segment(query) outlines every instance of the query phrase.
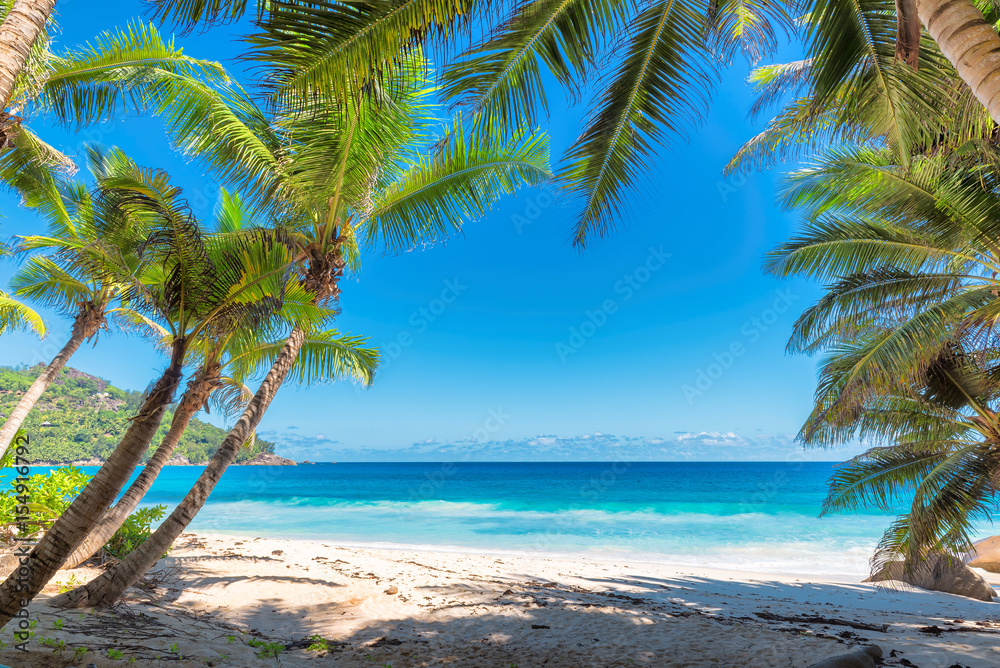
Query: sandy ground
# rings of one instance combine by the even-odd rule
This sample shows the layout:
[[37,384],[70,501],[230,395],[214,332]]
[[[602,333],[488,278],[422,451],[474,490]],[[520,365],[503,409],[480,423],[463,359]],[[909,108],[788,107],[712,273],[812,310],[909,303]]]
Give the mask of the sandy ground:
[[[1000,603],[985,603],[939,593],[877,589],[861,583],[644,564],[624,564],[582,559],[493,556],[344,548],[316,542],[185,534],[144,587],[131,590],[123,603],[110,610],[54,611],[45,601],[59,589],[55,583],[31,607],[36,632],[28,654],[10,648],[11,630],[1,633],[0,662],[18,668],[106,666],[319,666],[397,668],[440,666],[497,668],[618,666],[799,667],[871,642],[883,647],[887,666],[1000,668]],[[83,568],[60,573],[60,582],[92,578],[97,569]],[[327,651],[308,650],[311,635],[328,640]]]

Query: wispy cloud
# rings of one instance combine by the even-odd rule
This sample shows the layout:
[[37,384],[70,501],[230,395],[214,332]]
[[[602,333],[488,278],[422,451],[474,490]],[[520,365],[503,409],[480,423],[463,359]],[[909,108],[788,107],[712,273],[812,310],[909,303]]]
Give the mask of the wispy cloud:
[[527,438],[489,441],[465,440],[445,442],[429,438],[398,449],[379,449],[334,447],[337,441],[305,437],[300,434],[267,434],[267,438],[275,441],[281,454],[292,457],[301,456],[320,461],[605,461],[618,460],[641,461],[812,461],[844,460],[860,452],[862,448],[856,445],[833,450],[803,449],[792,435],[757,433],[748,436],[730,432],[676,432],[668,436],[626,437],[598,432],[567,437],[546,434]]

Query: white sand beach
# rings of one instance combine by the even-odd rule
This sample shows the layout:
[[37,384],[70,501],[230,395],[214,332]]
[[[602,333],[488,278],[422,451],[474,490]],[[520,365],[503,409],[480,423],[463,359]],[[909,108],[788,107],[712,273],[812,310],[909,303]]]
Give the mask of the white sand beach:
[[[132,589],[124,602],[112,610],[59,611],[45,604],[59,586],[53,583],[31,607],[37,634],[27,655],[8,646],[0,651],[0,661],[18,668],[127,665],[158,666],[447,666],[493,668],[631,666],[803,666],[872,642],[884,648],[886,665],[983,668],[1000,666],[1000,605],[920,590],[879,590],[869,583],[567,558],[497,556],[348,548],[318,542],[185,534],[168,557],[160,562],[146,587]],[[60,572],[59,583],[92,577],[95,567]],[[331,641],[327,652],[307,651],[313,634]],[[38,646],[39,637],[65,643],[62,652]],[[286,647],[275,656],[265,656],[269,642]],[[1000,576],[986,575],[999,586]]]

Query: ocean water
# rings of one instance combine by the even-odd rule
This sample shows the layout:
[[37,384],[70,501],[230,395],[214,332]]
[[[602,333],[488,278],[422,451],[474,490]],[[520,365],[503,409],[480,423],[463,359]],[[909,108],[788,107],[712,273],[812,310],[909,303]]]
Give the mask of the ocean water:
[[[504,553],[542,553],[788,573],[856,576],[867,573],[869,556],[892,516],[876,512],[818,517],[833,463],[699,462],[587,463],[345,463],[273,467],[230,467],[190,530],[238,535],[309,539],[329,544]],[[175,504],[183,497],[202,469],[198,467],[166,467],[145,500],[146,504]]]

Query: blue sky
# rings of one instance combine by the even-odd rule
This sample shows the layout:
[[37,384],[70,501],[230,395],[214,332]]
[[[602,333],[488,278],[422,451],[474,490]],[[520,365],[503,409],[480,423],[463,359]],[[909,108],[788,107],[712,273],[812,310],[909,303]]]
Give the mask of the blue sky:
[[[337,449],[402,448],[421,441],[516,440],[543,434],[570,437],[598,432],[636,438],[667,437],[673,433],[730,432],[759,442],[773,434],[777,457],[795,447],[788,442],[808,412],[815,379],[815,359],[787,356],[783,350],[795,316],[819,294],[815,285],[777,280],[761,273],[762,254],[794,230],[795,217],[774,203],[780,170],[724,179],[721,169],[738,147],[760,129],[746,120],[751,94],[744,82],[748,65],[739,58],[724,77],[704,126],[658,154],[652,176],[630,196],[630,209],[612,238],[594,242],[584,254],[568,245],[574,202],[537,189],[500,202],[488,218],[468,225],[463,236],[436,247],[397,256],[366,258],[361,276],[344,280],[339,328],[371,338],[387,357],[374,386],[366,391],[347,384],[283,390],[262,423],[261,433],[316,459]],[[215,186],[200,168],[171,152],[158,120],[133,116],[75,134],[33,119],[32,126],[48,141],[77,156],[85,140],[120,146],[141,163],[166,169],[187,192],[197,214],[209,216],[216,196]],[[75,355],[72,365],[105,377],[124,388],[143,389],[165,363],[143,343],[115,333]],[[112,25],[123,25],[143,11],[139,1],[103,3],[98,13],[90,2],[60,0],[61,46],[76,45]],[[232,41],[233,27],[177,39],[189,55],[219,60],[239,74],[241,45]],[[54,319],[51,339],[41,343],[20,335],[5,337],[0,364],[35,363],[53,353],[68,324]],[[582,107],[567,110],[558,91],[549,130],[555,157],[572,142],[581,125]],[[6,195],[0,229],[6,235],[40,229],[37,221]],[[6,281],[13,267],[0,266],[0,278]]]

